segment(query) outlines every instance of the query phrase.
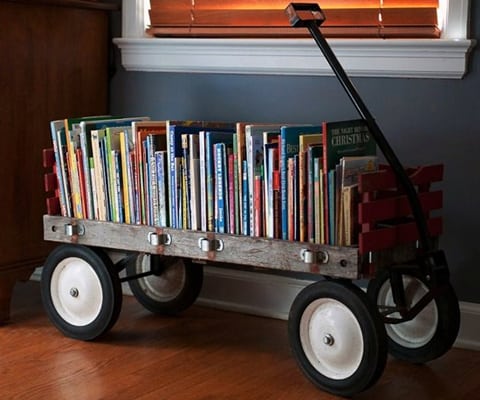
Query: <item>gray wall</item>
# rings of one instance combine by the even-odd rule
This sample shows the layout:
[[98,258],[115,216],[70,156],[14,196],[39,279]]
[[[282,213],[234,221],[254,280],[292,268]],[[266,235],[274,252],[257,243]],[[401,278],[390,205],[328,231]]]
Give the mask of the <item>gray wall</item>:
[[[439,246],[446,252],[452,276],[452,281],[460,300],[480,303],[480,210],[480,103],[479,99],[480,81],[480,44],[471,53],[467,77],[461,80],[363,78],[353,79],[355,85],[400,159],[406,166],[427,163],[445,163],[444,195],[444,232]],[[236,120],[315,123],[324,120],[357,118],[356,112],[334,77],[291,77],[133,72],[126,72],[119,64],[120,57],[116,48],[117,71],[112,80],[111,95],[111,113],[118,115],[148,115],[155,119],[181,119]],[[478,38],[480,29],[480,3],[472,0],[471,37]],[[117,19],[113,28],[116,36],[121,34]]]

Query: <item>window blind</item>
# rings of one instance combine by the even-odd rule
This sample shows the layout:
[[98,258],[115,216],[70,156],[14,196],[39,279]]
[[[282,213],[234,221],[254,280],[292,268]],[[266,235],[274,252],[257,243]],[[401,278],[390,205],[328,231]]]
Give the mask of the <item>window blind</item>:
[[[289,1],[234,0],[230,1],[220,0],[150,0],[150,25],[147,29],[148,34],[159,37],[304,37],[309,36],[306,29],[291,28],[284,11]],[[438,0],[324,0],[318,3],[324,12],[326,19],[320,28],[325,37],[353,38],[439,38],[441,33],[437,21]]]

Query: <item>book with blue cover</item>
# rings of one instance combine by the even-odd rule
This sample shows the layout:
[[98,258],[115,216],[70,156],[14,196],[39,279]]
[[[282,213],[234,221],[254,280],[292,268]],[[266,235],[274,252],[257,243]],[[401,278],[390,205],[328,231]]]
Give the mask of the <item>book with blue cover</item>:
[[185,120],[183,121],[166,121],[167,127],[167,144],[169,172],[169,185],[168,185],[170,200],[170,226],[174,228],[183,228],[183,207],[182,198],[183,194],[181,191],[183,177],[182,174],[182,164],[183,154],[181,136],[183,134],[199,134],[200,131],[235,131],[235,124],[227,122]]
[[318,125],[291,125],[289,126],[282,126],[280,134],[280,183],[281,209],[282,231],[282,239],[286,240],[290,237],[288,229],[288,212],[289,206],[288,202],[287,179],[287,171],[288,159],[293,157],[299,153],[299,138],[301,135],[314,134],[318,134],[322,132],[322,126]]
[[215,231],[215,205],[214,201],[215,197],[214,186],[214,180],[215,176],[214,169],[214,145],[217,143],[223,143],[229,146],[233,146],[234,132],[229,132],[207,131],[205,134],[205,156],[206,199],[207,231]]

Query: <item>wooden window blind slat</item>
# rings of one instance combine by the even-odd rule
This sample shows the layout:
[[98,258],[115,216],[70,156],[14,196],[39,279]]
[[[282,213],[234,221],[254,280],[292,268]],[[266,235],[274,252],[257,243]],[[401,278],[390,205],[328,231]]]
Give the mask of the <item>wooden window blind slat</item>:
[[[204,0],[178,0],[174,2],[167,0],[151,0],[150,19],[152,25],[146,31],[153,36],[242,37],[308,36],[308,31],[301,29],[290,28],[284,11],[285,1],[236,0],[232,1]],[[327,19],[321,27],[323,34],[328,37],[416,37],[438,38],[440,34],[437,24],[437,13],[438,1],[428,0],[413,1],[401,0],[370,0],[366,1],[344,0],[336,1],[331,0],[320,2]]]

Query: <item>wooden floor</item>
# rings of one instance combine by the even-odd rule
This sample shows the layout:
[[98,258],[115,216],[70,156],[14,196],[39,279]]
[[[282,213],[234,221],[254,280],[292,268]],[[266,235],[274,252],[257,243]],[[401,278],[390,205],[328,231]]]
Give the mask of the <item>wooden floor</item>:
[[[212,400],[217,399],[258,400],[324,400],[338,398],[317,389],[302,375],[289,351],[285,321],[261,318],[193,306],[180,317],[170,318],[154,316],[146,311],[131,297],[126,297],[119,320],[110,333],[101,341],[87,343],[64,338],[47,319],[41,304],[38,282],[17,284],[14,295],[11,321],[0,328],[0,398],[5,399],[94,400],[101,399]],[[403,400],[480,399],[480,352],[454,349],[445,356],[427,365],[416,366],[390,359],[381,380],[370,390],[354,397],[360,399],[399,399]]]

